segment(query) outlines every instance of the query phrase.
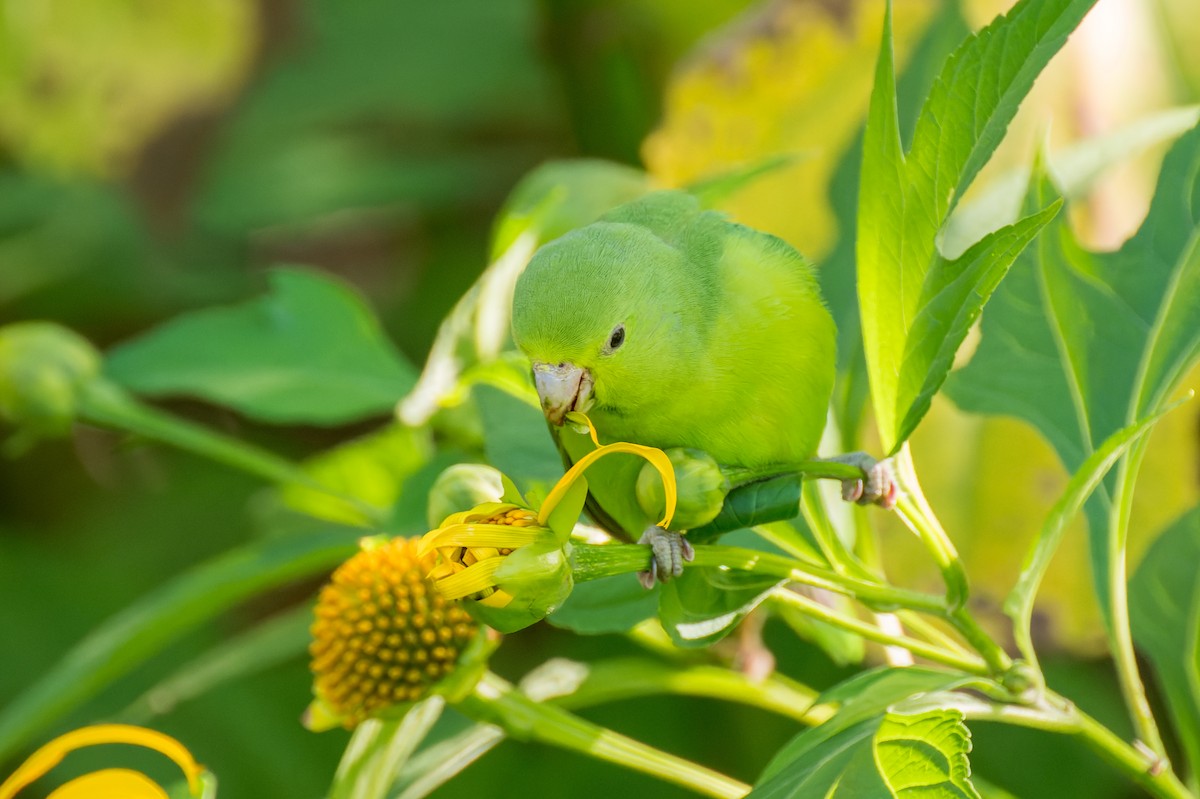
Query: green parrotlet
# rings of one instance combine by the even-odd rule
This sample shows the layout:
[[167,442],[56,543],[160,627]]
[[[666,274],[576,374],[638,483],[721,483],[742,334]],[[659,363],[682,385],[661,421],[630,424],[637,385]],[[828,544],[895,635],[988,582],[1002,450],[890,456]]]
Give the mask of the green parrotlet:
[[[835,375],[837,331],[821,296],[812,265],[782,239],[732,222],[719,212],[704,210],[690,193],[666,191],[645,195],[540,248],[516,284],[513,306],[513,339],[532,363],[536,388],[557,443],[568,463],[591,447],[584,438],[562,425],[568,411],[584,411],[603,440],[636,442],[674,452],[698,450],[754,479],[813,458],[823,431]],[[610,531],[630,538],[642,529],[653,553],[650,582],[678,575],[691,552],[686,540],[655,527],[631,495],[640,465],[632,458],[589,477],[589,515]],[[842,493],[850,499],[891,504],[895,490],[887,476],[856,455],[849,461],[865,468],[864,481],[851,481]]]

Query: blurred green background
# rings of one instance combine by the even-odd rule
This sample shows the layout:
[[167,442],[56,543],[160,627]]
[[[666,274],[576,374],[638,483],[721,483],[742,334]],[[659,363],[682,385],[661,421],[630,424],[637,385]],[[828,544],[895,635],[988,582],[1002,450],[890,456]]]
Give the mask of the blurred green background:
[[[339,276],[366,295],[392,338],[415,366],[422,364],[439,322],[486,264],[492,219],[512,186],[528,170],[551,157],[594,156],[646,167],[661,184],[678,185],[775,152],[808,153],[800,163],[733,198],[728,207],[740,220],[779,232],[819,260],[836,238],[826,186],[862,119],[882,4],[873,0],[798,0],[755,5],[744,0],[259,0],[11,0],[0,4],[0,320],[53,319],[108,347],[186,309],[242,300],[262,293],[271,264],[304,263]],[[94,626],[190,566],[260,534],[261,484],[195,457],[83,427],[0,464],[0,702],[4,706]],[[1041,82],[990,173],[1021,164],[1047,130],[1055,146],[1116,128],[1153,110],[1200,100],[1200,19],[1192,0],[1105,0]],[[348,737],[345,733],[310,734],[297,723],[310,694],[307,664],[297,658],[165,712],[151,723],[183,741],[218,775],[227,797],[322,796]],[[758,710],[665,697],[603,706],[583,715],[747,781],[795,730],[793,723]],[[546,748],[506,743],[437,794],[443,796],[686,795],[656,781]],[[1023,797],[1113,797],[1135,794],[1088,754],[1061,739],[979,725],[972,764],[986,779]],[[116,714],[156,680],[230,635],[312,594],[315,582],[253,601],[173,646],[58,725],[58,731]],[[1123,732],[1123,714],[1106,661],[1095,659],[1093,615],[1077,623],[1056,621],[1064,635],[1047,671],[1081,705]],[[1099,182],[1079,222],[1088,241],[1114,245],[1137,226],[1162,153],[1152,149]],[[267,426],[201,403],[177,401],[170,409],[298,459],[367,430]],[[514,679],[551,656],[589,657],[634,649],[620,637],[578,638],[542,625],[506,640],[494,669]],[[820,688],[849,673],[773,627],[765,630],[782,670]],[[902,50],[947,12],[942,3],[898,0],[897,31]],[[1056,463],[1040,456],[1030,518],[1055,496]],[[1196,456],[1195,414],[1181,422],[1166,468]],[[1195,501],[1197,486],[1182,484],[1157,502],[1160,522]],[[960,10],[976,24],[1007,5],[979,0]],[[1121,51],[1122,80],[1095,68]],[[943,406],[929,427],[967,423]],[[950,484],[943,495],[952,517],[963,493]],[[917,455],[939,463],[933,436]]]

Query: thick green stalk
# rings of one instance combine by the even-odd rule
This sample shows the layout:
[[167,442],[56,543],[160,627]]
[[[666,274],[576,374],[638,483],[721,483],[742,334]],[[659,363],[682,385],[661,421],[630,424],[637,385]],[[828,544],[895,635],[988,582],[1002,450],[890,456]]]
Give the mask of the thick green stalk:
[[892,458],[900,490],[896,511],[904,522],[918,537],[930,553],[942,573],[946,588],[946,604],[952,609],[965,605],[969,592],[966,574],[955,547],[945,532],[925,497],[918,481],[907,444]]
[[1076,707],[1067,699],[1051,691],[1047,691],[1038,706],[1030,707],[990,702],[972,702],[969,707],[963,708],[965,717],[969,720],[991,721],[1074,736],[1094,751],[1102,758],[1152,795],[1161,799],[1196,799],[1179,780],[1166,761],[1123,740],[1109,729]]
[[558,707],[537,702],[522,694],[506,681],[489,672],[485,674],[472,693],[457,704],[458,709],[478,720],[496,724],[517,740],[530,740],[574,751],[644,773],[718,799],[739,799],[749,793],[750,786],[702,766],[683,759],[584,720]]
[[809,726],[821,724],[834,714],[829,705],[813,706],[818,695],[815,690],[779,674],[773,674],[762,680],[753,679],[738,671],[716,665],[698,664],[680,666],[646,658],[622,658],[586,663],[587,677],[574,692],[552,698],[553,703],[568,710],[614,701],[651,695],[670,694],[710,698],[753,706],[789,717]]
[[118,387],[105,381],[98,380],[89,385],[80,398],[79,416],[81,420],[107,428],[131,433],[202,456],[277,484],[300,486],[320,492],[340,500],[362,518],[365,526],[378,526],[381,522],[379,510],[355,498],[341,494],[319,483],[295,464],[273,453],[142,404]]
[[1108,616],[1108,637],[1120,688],[1133,723],[1136,736],[1159,757],[1166,761],[1167,752],[1151,710],[1137,663],[1129,616],[1126,547],[1135,483],[1141,461],[1146,449],[1147,439],[1143,438],[1131,450],[1118,466],[1116,491],[1110,513],[1107,537],[1108,572],[1106,578],[1109,599]]
[[988,664],[977,657],[956,653],[910,637],[890,634],[867,622],[839,613],[816,601],[791,591],[777,590],[771,595],[774,600],[793,605],[806,615],[883,645],[903,648],[916,656],[972,674],[986,676],[991,673]]
[[[783,556],[751,550],[717,545],[697,545],[691,567],[725,567],[788,580],[846,595],[872,605],[892,607],[903,607],[943,616],[947,611],[940,597],[876,583],[803,564]],[[596,546],[574,542],[571,567],[578,582],[647,569],[649,552],[646,546],[610,544]]]
[[1135,782],[1155,796],[1164,799],[1195,799],[1170,768],[1169,762],[1157,756],[1149,757],[1142,751],[1127,743],[1109,729],[1081,711],[1077,711],[1079,718],[1079,725],[1076,735],[1103,758],[1125,773]]
[[894,458],[896,476],[900,483],[900,495],[896,508],[898,515],[919,538],[933,557],[941,572],[946,586],[946,610],[943,616],[988,663],[994,674],[1000,675],[1009,671],[1014,664],[1003,650],[981,627],[966,607],[969,590],[965,570],[953,544],[945,532],[925,497],[917,479],[907,444],[904,444]]

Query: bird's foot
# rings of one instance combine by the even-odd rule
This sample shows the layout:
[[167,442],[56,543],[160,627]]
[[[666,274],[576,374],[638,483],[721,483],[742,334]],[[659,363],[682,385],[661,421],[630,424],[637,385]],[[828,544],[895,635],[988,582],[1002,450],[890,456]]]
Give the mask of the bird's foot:
[[656,582],[666,582],[682,574],[684,562],[690,562],[695,556],[693,547],[682,534],[656,526],[650,526],[643,534],[637,543],[649,545],[651,549],[650,569],[638,573],[639,582],[648,590],[654,587]]
[[863,477],[842,480],[842,495],[844,500],[862,505],[877,505],[887,510],[894,508],[899,496],[899,487],[890,459],[878,460],[863,452],[855,452],[833,457],[826,460],[855,466],[863,471]]

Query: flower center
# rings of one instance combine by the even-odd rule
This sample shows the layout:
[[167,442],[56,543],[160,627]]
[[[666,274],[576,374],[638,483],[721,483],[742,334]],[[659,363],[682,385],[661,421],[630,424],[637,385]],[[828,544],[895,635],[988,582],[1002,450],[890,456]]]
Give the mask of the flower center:
[[317,692],[350,726],[393,704],[420,699],[434,683],[452,672],[461,653],[473,637],[479,625],[459,605],[440,597],[425,578],[425,569],[418,556],[416,539],[397,539],[376,548],[363,550],[338,568],[320,594],[315,612],[310,651]]

